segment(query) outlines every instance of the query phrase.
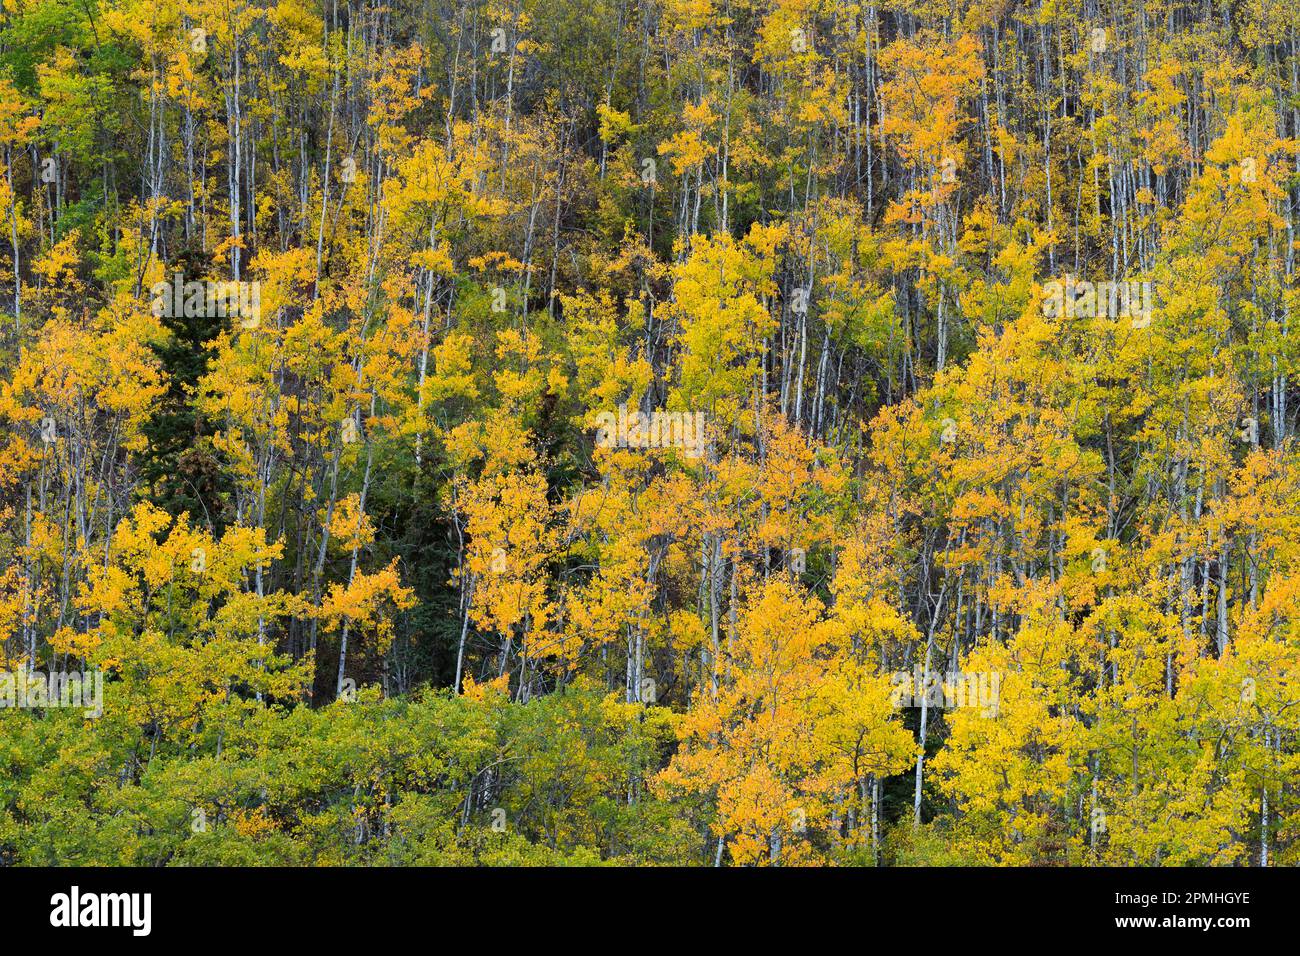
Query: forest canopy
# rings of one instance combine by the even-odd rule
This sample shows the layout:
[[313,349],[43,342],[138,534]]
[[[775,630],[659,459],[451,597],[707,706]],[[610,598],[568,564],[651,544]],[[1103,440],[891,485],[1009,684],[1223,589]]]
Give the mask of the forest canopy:
[[1292,388],[1300,115],[1300,8],[1288,0],[950,0],[222,0],[4,0],[0,18],[0,865],[1288,865],[1300,861],[1300,462]]

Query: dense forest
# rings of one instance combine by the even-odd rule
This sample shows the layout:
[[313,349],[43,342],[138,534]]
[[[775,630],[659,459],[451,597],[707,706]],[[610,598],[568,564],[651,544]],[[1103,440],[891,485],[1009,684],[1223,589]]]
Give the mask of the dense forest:
[[3,0],[0,35],[0,865],[1289,865],[1300,859],[1300,401],[1293,400],[1300,179],[1300,8],[1285,0],[399,0]]

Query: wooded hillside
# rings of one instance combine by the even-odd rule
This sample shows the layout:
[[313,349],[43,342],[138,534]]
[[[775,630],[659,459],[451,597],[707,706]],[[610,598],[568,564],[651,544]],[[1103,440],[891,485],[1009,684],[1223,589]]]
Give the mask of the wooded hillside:
[[[1300,195],[1300,8],[1290,1],[898,0],[330,0],[3,0],[0,56],[0,864],[98,864],[1287,865],[1300,859],[1300,487],[1296,237]],[[102,714],[31,697],[31,682],[66,673],[102,676]]]

